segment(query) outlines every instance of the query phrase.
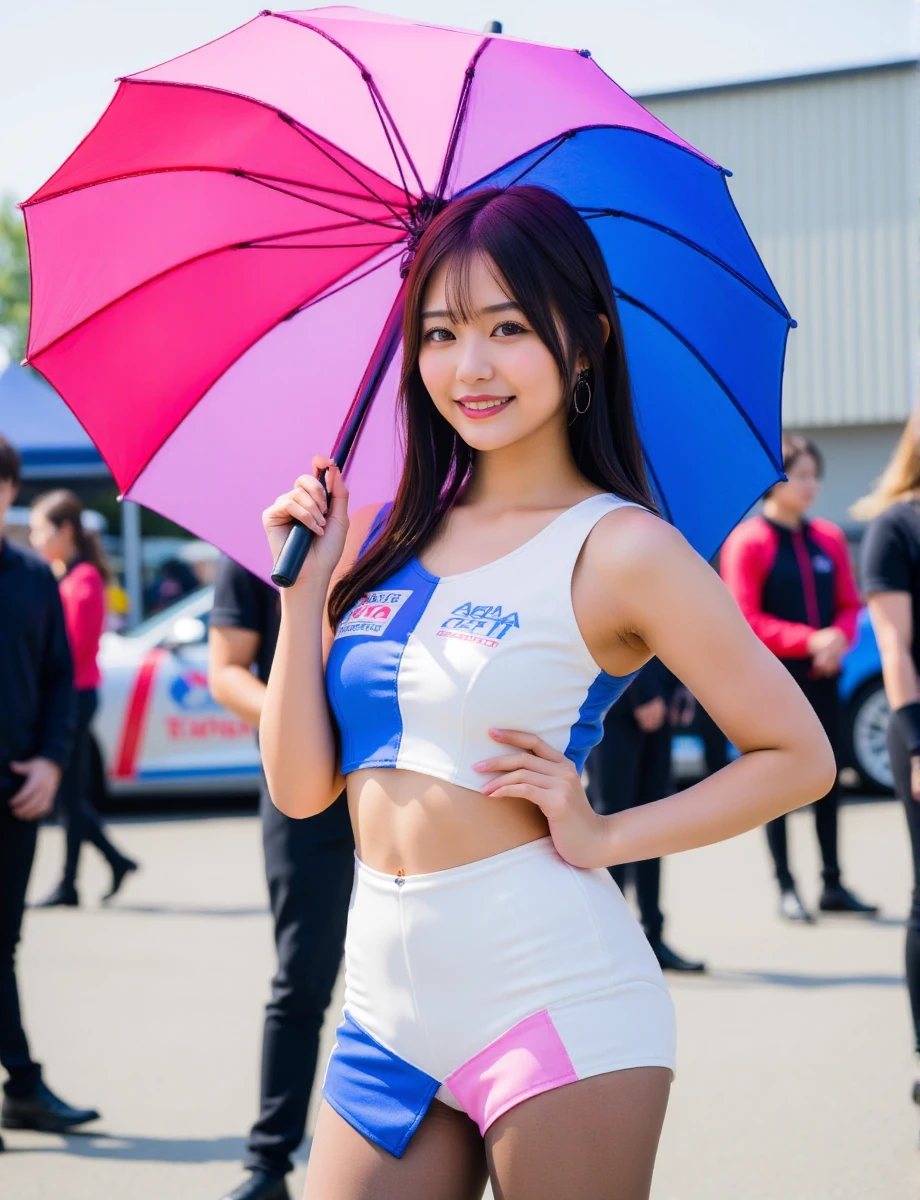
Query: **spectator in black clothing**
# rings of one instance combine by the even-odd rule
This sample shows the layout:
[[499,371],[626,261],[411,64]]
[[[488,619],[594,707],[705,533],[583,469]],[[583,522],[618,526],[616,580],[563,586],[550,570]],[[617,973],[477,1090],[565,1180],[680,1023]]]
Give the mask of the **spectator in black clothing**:
[[907,982],[914,1028],[917,1069],[913,1092],[914,1102],[920,1104],[920,424],[916,415],[908,423],[890,462],[873,492],[852,507],[852,516],[871,520],[861,545],[861,580],[881,656],[885,690],[892,713],[888,728],[888,748],[897,796],[904,806],[912,850],[914,877],[912,903],[907,925],[905,956]]
[[[657,659],[652,659],[606,715],[602,740],[589,755],[587,796],[596,812],[608,815],[664,798],[671,793],[671,752],[672,732],[670,714],[677,686],[675,678]],[[627,879],[632,876],[643,928],[662,969],[688,972],[700,972],[706,969],[702,962],[686,960],[662,941],[664,918],[659,904],[661,859],[656,858],[607,868],[618,886],[625,891]]]
[[7,1074],[0,1119],[3,1128],[63,1131],[99,1117],[95,1110],[72,1108],[55,1095],[43,1081],[40,1065],[32,1059],[22,1022],[15,971],[15,952],[20,936],[27,887],[35,852],[39,819],[50,812],[70,748],[74,724],[71,659],[57,584],[48,566],[2,537],[5,516],[17,493],[20,476],[20,459],[14,448],[0,436],[0,1062]]
[[[290,819],[273,806],[263,780],[260,802],[264,855],[278,961],[264,1023],[259,1117],[251,1131],[244,1166],[251,1174],[224,1200],[287,1200],[286,1174],[292,1169],[291,1156],[303,1138],[317,1061],[320,1032],[340,964],[354,868],[354,841],[344,794],[327,811],[304,820]],[[232,712],[257,728],[279,628],[280,610],[277,591],[233,562],[225,559],[219,569],[210,627],[210,685],[213,695]]]

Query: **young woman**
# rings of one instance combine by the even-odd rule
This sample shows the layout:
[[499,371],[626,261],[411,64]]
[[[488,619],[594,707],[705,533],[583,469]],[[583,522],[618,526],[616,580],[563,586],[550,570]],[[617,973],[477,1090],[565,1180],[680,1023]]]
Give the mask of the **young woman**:
[[66,836],[66,855],[62,881],[38,904],[42,907],[79,905],[76,880],[82,842],[91,841],[106,859],[112,871],[112,886],[102,899],[108,900],[117,893],[126,875],[138,868],[136,863],[117,849],[108,839],[93,801],[94,771],[91,723],[98,704],[97,689],[102,678],[96,660],[105,617],[105,586],[109,572],[99,540],[82,526],[82,503],[74,493],[62,489],[41,495],[31,504],[30,535],[33,547],[51,566],[58,579],[74,670],[76,725],[73,747],[57,798],[57,812]]
[[888,747],[897,795],[904,805],[913,855],[914,887],[906,938],[906,975],[914,1026],[917,1075],[913,1092],[914,1102],[920,1104],[920,423],[915,415],[909,420],[889,464],[872,493],[856,503],[850,511],[855,518],[870,521],[861,548],[862,581],[881,656],[885,690],[892,714],[888,729]]
[[[325,809],[346,784],[358,859],[346,944],[346,1009],[329,1068],[308,1173],[308,1194],[321,1200],[478,1198],[489,1173],[497,1200],[647,1198],[674,1062],[673,1011],[659,966],[606,866],[683,851],[738,834],[824,793],[833,782],[833,759],[816,717],[793,682],[751,632],[715,573],[655,514],[631,407],[625,353],[612,287],[598,244],[575,210],[550,192],[528,186],[479,192],[453,202],[433,220],[420,242],[408,279],[402,386],[406,464],[394,505],[349,515],[347,488],[328,458],[314,458],[314,471],[326,470],[329,508],[316,477],[304,475],[263,514],[271,548],[277,554],[295,517],[318,534],[298,583],[283,593],[281,631],[261,723],[262,753],[273,803],[290,816],[308,817]],[[659,655],[712,713],[744,755],[716,776],[682,794],[607,817],[592,812],[579,773],[610,705],[650,656]]]
[[[791,673],[816,712],[836,754],[840,714],[838,684],[842,658],[852,643],[861,606],[845,536],[832,522],[806,516],[817,499],[824,465],[820,452],[812,441],[793,435],[783,437],[783,461],[788,480],[771,488],[764,502],[763,513],[739,525],[724,543],[720,556],[721,575],[757,635]],[[819,902],[820,911],[876,914],[877,907],[862,902],[842,884],[838,853],[838,788],[837,781],[813,807],[822,863],[823,886]],[[815,920],[800,899],[788,862],[785,814],[766,824],[766,834],[780,891],[780,914],[789,920],[811,923]]]

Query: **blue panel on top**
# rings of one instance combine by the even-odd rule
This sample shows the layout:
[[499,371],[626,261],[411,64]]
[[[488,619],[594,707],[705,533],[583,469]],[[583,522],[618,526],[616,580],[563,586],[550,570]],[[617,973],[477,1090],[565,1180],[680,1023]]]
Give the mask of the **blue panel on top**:
[[625,302],[620,307],[639,432],[658,489],[676,526],[704,558],[711,558],[729,532],[762,493],[781,477],[779,470],[726,393],[688,348],[650,315]]
[[632,221],[610,216],[591,220],[589,224],[602,249],[615,287],[659,316],[707,362],[746,411],[761,436],[779,460],[781,453],[779,400],[788,321],[784,315],[731,274],[684,242]]
[[403,730],[398,700],[398,672],[407,641],[417,624],[437,585],[438,580],[422,575],[412,561],[366,595],[340,623],[327,661],[326,676],[327,694],[341,734],[343,774],[364,767],[395,767]]
[[336,1045],[330,1058],[323,1088],[323,1096],[333,1109],[363,1135],[396,1157],[401,1157],[439,1087],[439,1081],[403,1060],[374,1039],[346,1013],[336,1033]]
[[578,209],[612,209],[626,211],[694,242],[736,271],[786,311],[736,210],[720,169],[670,142],[634,130],[602,127],[581,130],[546,155],[547,146],[540,147],[466,189],[470,191],[487,186],[507,186],[517,181],[553,189]]
[[578,717],[570,732],[569,742],[564,755],[573,762],[580,774],[591,750],[600,742],[603,735],[603,721],[608,711],[638,674],[638,671],[623,677],[615,677],[601,671],[591,685],[579,711]]

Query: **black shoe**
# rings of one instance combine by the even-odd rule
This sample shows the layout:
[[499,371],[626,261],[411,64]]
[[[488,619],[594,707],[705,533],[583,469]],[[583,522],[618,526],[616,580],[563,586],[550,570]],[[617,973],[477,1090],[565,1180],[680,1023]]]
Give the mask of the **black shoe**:
[[121,887],[127,875],[139,869],[139,864],[136,862],[127,858],[123,858],[112,867],[112,882],[110,890],[101,897],[103,904],[114,897]]
[[790,921],[804,923],[814,923],[816,918],[804,907],[794,887],[781,890],[780,905],[780,915]]
[[68,885],[61,883],[44,898],[34,903],[29,907],[38,908],[47,908],[61,906],[76,907],[80,904],[76,888],[72,885]]
[[255,1171],[249,1177],[233,1191],[225,1195],[221,1200],[290,1200],[290,1196],[284,1177],[270,1174],[260,1171]]
[[878,906],[865,903],[861,901],[849,890],[841,884],[825,886],[820,898],[819,907],[822,912],[849,913],[868,915],[877,915],[879,911]]
[[651,946],[661,969],[689,973],[702,973],[706,971],[706,966],[704,962],[686,960],[660,940]]
[[0,1127],[11,1129],[27,1129],[51,1132],[65,1132],[77,1126],[99,1118],[100,1114],[94,1109],[76,1109],[67,1104],[54,1094],[44,1082],[39,1082],[34,1093],[27,1097],[5,1096],[0,1111]]

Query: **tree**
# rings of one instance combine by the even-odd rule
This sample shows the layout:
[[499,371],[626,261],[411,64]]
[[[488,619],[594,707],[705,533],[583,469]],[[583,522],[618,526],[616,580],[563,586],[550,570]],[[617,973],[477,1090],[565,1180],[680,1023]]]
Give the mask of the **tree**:
[[0,202],[0,346],[7,351],[14,362],[20,361],[25,353],[28,328],[30,297],[30,277],[24,221],[12,198],[6,195]]

